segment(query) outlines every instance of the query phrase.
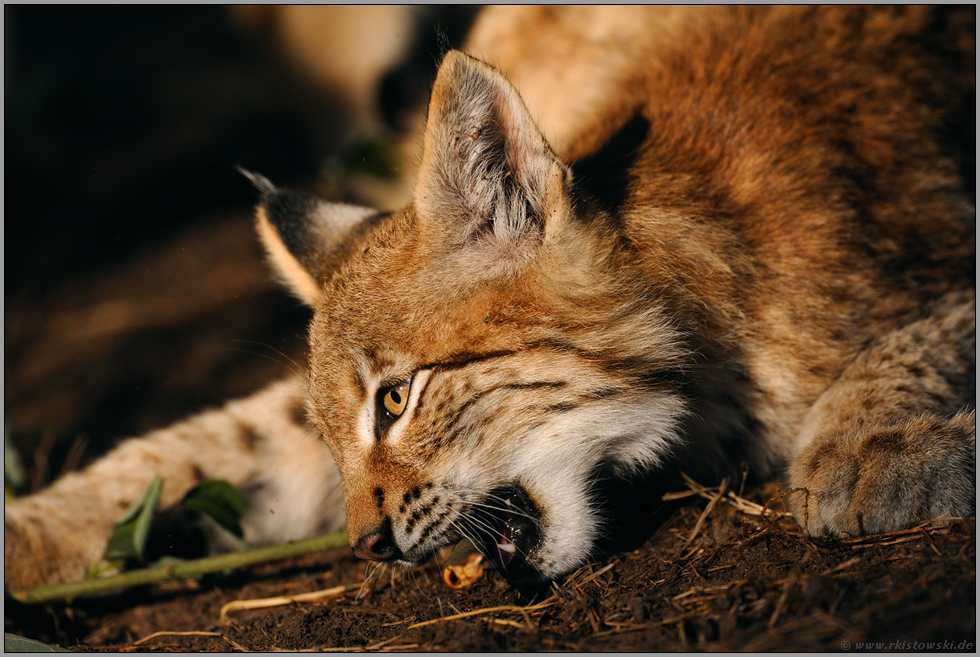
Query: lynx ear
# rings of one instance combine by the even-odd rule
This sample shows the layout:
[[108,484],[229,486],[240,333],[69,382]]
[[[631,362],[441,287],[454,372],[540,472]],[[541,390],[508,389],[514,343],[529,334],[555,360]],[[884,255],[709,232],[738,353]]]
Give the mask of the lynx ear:
[[416,209],[426,224],[440,224],[447,247],[456,249],[477,243],[482,244],[481,254],[495,258],[489,265],[504,264],[526,250],[522,246],[540,241],[556,201],[565,196],[571,171],[556,157],[533,121],[517,90],[495,68],[457,51],[449,51],[440,67],[430,101],[422,158],[415,198]]
[[266,177],[239,169],[261,192],[261,200],[256,210],[257,230],[277,277],[305,304],[312,307],[317,305],[322,295],[322,282],[337,265],[341,257],[344,238],[367,217],[378,215],[376,210],[355,206],[329,203],[289,190],[275,187]]

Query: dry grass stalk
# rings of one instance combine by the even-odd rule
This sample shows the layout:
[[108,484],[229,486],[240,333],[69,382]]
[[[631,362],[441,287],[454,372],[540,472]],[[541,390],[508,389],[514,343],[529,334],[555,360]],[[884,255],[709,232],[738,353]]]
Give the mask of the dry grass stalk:
[[234,648],[242,652],[250,652],[248,649],[222,634],[217,632],[199,631],[158,631],[134,642],[132,645],[136,646],[155,638],[163,636],[207,636],[218,637],[226,641]]
[[650,623],[631,625],[622,625],[613,629],[595,633],[589,636],[592,638],[645,630],[669,625],[691,619],[696,615],[692,612],[685,612],[683,614],[658,621]]
[[529,629],[533,630],[533,626],[529,628],[525,623],[504,619],[491,618],[487,621],[492,624],[499,625],[515,627],[523,630],[527,630]]
[[325,599],[342,595],[348,590],[347,586],[342,585],[323,590],[288,596],[279,596],[267,598],[231,601],[222,606],[219,615],[219,623],[228,624],[228,613],[241,610],[270,608],[294,603],[318,601]]
[[840,572],[848,568],[861,562],[861,558],[855,557],[833,567],[825,570],[820,573],[821,576],[825,576]]
[[[739,511],[748,515],[777,518],[792,516],[789,512],[771,510],[768,505],[760,505],[743,498],[731,491],[724,492],[720,499],[733,506]],[[710,501],[718,497],[722,487],[710,488],[700,484],[684,473],[681,474],[689,490],[666,493],[661,497],[665,502],[695,496],[700,496]]]
[[841,539],[840,542],[853,548],[865,547],[869,545],[892,545],[939,534],[945,534],[949,532],[951,522],[965,520],[961,517],[951,517],[943,516],[938,518],[931,519],[911,528],[885,533]]
[[393,643],[402,639],[403,635],[398,635],[381,642],[368,646],[321,647],[309,649],[308,652],[378,652],[401,651],[417,648],[421,645],[417,643],[408,643],[393,645]]
[[592,574],[586,579],[578,583],[579,586],[583,586],[588,583],[594,580],[605,573],[612,569],[616,564],[614,562],[607,565],[598,571]]
[[684,544],[682,549],[686,549],[698,535],[707,517],[727,490],[728,480],[726,477],[722,481],[716,494],[710,500],[708,505],[702,513],[690,535]]
[[413,624],[406,628],[409,630],[431,625],[490,613],[501,612],[528,613],[541,610],[559,603],[561,600],[553,596],[539,603],[525,607],[513,605],[508,605],[478,609]]
[[775,609],[766,626],[770,629],[774,627],[785,606],[790,591],[797,581],[797,577],[791,577],[785,584],[782,592],[777,602]]
[[671,600],[678,601],[693,596],[698,596],[698,598],[711,597],[716,597],[730,591],[738,588],[746,584],[750,580],[736,580],[719,586],[711,587],[696,587],[673,597]]

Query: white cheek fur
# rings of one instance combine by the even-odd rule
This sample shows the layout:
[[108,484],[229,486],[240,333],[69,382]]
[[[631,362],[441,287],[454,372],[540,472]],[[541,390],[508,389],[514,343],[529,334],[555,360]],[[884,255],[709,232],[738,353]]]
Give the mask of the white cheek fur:
[[366,388],[366,399],[359,415],[356,430],[359,444],[365,451],[370,450],[375,441],[375,432],[376,414],[375,401],[378,388],[380,384],[380,376],[374,373],[365,359],[359,359],[359,375]]
[[600,530],[598,518],[590,503],[593,471],[601,462],[612,462],[626,472],[654,464],[678,444],[677,424],[686,407],[682,400],[670,397],[659,399],[610,403],[557,416],[546,426],[526,436],[518,443],[505,436],[483,442],[482,449],[456,454],[451,469],[455,474],[455,484],[478,490],[488,489],[507,481],[517,482],[524,486],[539,506],[543,530],[539,547],[530,562],[546,577],[555,576],[575,568],[587,559],[594,548],[594,539]]

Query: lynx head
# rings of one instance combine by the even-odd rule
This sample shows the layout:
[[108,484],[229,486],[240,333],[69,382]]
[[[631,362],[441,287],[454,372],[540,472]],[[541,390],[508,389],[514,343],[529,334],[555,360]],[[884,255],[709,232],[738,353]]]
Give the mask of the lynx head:
[[631,470],[655,464],[669,448],[683,404],[672,383],[680,353],[676,333],[658,308],[655,292],[634,273],[635,251],[613,217],[593,210],[577,195],[569,168],[553,154],[512,85],[492,67],[455,51],[441,65],[432,93],[415,201],[395,214],[324,203],[276,187],[261,177],[252,177],[264,195],[258,211],[260,232],[280,277],[315,311],[310,330],[309,412],[335,455],[345,486],[350,542],[358,556],[405,565],[418,563],[444,545],[469,536],[499,566],[513,573],[552,578],[581,564],[592,551],[601,524],[592,487],[601,468]]

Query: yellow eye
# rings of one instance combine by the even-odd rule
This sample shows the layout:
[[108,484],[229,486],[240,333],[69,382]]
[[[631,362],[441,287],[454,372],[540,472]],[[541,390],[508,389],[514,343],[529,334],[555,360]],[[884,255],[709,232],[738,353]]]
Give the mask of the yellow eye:
[[400,416],[404,411],[408,401],[410,383],[406,381],[398,384],[387,389],[383,397],[383,405],[387,411],[396,417]]

